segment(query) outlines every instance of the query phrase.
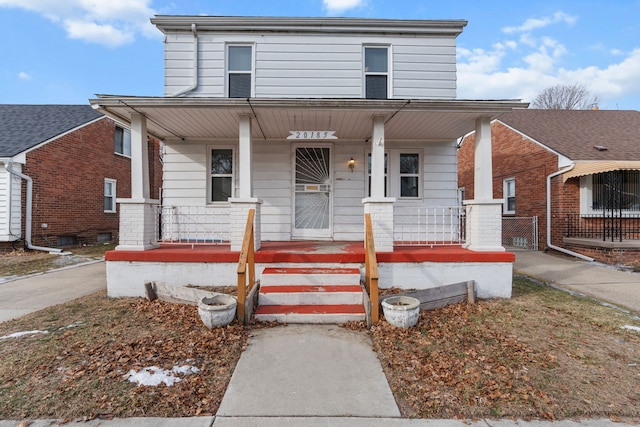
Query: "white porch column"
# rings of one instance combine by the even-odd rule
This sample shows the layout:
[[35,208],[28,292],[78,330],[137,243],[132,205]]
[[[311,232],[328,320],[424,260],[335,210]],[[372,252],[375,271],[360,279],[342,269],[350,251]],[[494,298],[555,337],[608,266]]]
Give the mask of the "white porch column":
[[239,152],[238,156],[239,172],[239,186],[238,197],[241,199],[247,199],[252,197],[252,151],[251,128],[251,115],[239,115]]
[[371,196],[362,200],[364,207],[364,212],[371,215],[373,233],[376,251],[385,252],[392,252],[394,240],[394,206],[395,198],[385,197],[385,170],[384,159],[385,149],[384,126],[384,116],[373,116],[373,128],[371,144],[371,177],[370,192]]
[[146,118],[139,114],[132,114],[131,119],[131,198],[127,199],[120,198],[116,200],[119,205],[119,244],[115,250],[146,250],[158,247],[157,234],[157,207],[160,201],[150,199],[149,170],[148,166],[149,160],[147,141],[147,131]]
[[255,209],[254,224],[254,249],[257,250],[261,247],[261,222],[260,207],[262,202],[260,199],[253,197],[252,170],[253,166],[252,157],[251,120],[251,115],[239,115],[239,122],[238,167],[238,186],[237,198],[228,198],[231,204],[230,221],[230,246],[231,251],[241,251],[249,209]]
[[502,244],[502,211],[503,199],[493,199],[492,145],[490,120],[487,116],[476,120],[476,126],[474,160],[474,199],[465,201],[466,211],[466,239],[465,248],[476,251],[504,251]]

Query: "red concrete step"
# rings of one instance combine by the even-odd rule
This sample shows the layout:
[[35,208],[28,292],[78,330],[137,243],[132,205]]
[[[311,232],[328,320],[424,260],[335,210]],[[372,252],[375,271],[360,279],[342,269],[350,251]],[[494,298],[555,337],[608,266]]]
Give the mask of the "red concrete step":
[[284,323],[344,323],[348,321],[358,321],[365,320],[365,312],[362,304],[342,304],[338,305],[262,305],[258,307],[255,313],[256,320],[263,321],[276,321]]
[[358,268],[326,268],[288,267],[284,268],[280,267],[268,267],[263,270],[260,279],[261,285],[274,286],[307,285],[307,286],[342,285],[359,285],[361,272]]
[[258,301],[259,305],[319,305],[362,304],[363,300],[362,289],[360,285],[324,285],[320,286],[302,285],[288,285],[284,286],[270,285],[262,285],[260,289]]

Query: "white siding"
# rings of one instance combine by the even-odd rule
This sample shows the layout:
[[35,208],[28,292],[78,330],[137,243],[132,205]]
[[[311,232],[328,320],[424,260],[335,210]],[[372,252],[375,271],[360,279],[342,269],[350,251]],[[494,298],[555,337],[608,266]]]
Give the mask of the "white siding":
[[[7,172],[3,164],[0,168],[0,241],[6,242],[18,240],[21,236],[21,180]],[[13,168],[20,171],[22,166],[18,164],[13,164]]]
[[[263,241],[287,241],[291,239],[292,209],[292,147],[289,141],[254,141],[253,166],[254,195],[263,201],[261,208],[261,237]],[[338,141],[333,144],[333,239],[347,241],[362,240],[364,210],[361,200],[366,197],[365,187],[367,154],[370,147],[362,141]],[[208,150],[217,144],[212,141],[202,142],[168,142],[165,147],[163,205],[194,206],[207,206]],[[398,200],[394,206],[395,215],[398,221],[408,220],[413,208],[441,206],[456,206],[457,199],[456,146],[454,142],[398,144],[387,142],[389,149],[415,149],[423,152],[423,198],[415,200]],[[217,222],[229,221],[229,203],[216,203],[208,205]],[[354,171],[348,168],[347,163],[352,156],[355,161]],[[219,146],[231,146],[230,142],[218,142]]]
[[[455,98],[456,83],[455,42],[454,37],[394,37],[364,36],[265,34],[214,34],[199,33],[198,87],[187,96],[226,97],[225,68],[225,47],[227,43],[246,43],[255,45],[254,80],[256,97],[277,98],[363,98],[363,46],[373,44],[389,45],[393,64],[389,74],[393,82],[392,97],[397,98]],[[182,34],[167,34],[165,46],[165,95],[170,96],[193,85],[193,35]]]

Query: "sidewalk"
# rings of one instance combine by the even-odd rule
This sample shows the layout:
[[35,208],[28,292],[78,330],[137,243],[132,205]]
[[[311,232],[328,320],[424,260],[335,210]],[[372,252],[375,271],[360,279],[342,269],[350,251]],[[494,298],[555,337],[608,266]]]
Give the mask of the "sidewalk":
[[524,275],[567,290],[574,291],[640,314],[640,273],[619,270],[614,267],[595,262],[589,262],[573,257],[558,253],[550,253],[525,251],[516,253],[516,260],[513,267],[514,273]]
[[0,322],[18,318],[30,313],[41,310],[47,307],[59,304],[91,294],[106,288],[105,262],[96,261],[80,265],[72,266],[7,282],[0,283]]

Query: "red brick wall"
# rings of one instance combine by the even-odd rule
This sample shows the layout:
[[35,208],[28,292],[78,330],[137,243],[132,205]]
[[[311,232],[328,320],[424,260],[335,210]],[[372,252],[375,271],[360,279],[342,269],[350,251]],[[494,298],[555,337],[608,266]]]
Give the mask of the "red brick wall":
[[[127,198],[131,196],[130,159],[114,153],[114,143],[115,123],[106,117],[44,145],[28,153],[26,164],[23,168],[23,173],[31,177],[33,181],[32,239],[33,245],[56,246],[58,236],[75,236],[80,243],[94,244],[99,233],[111,233],[112,238],[117,241],[119,225],[119,213],[104,213],[104,178],[116,179],[116,198]],[[149,141],[151,196],[157,198],[161,180],[161,168],[159,160],[159,142]],[[23,236],[24,234],[24,214],[26,207],[23,201]],[[26,195],[25,185],[23,182],[23,195]],[[44,230],[40,225],[44,223],[48,225]]]
[[[493,193],[494,198],[503,199],[503,180],[507,178],[515,178],[516,194],[516,204],[515,215],[504,215],[509,216],[523,217],[538,216],[539,240],[539,248],[543,250],[546,245],[546,177],[557,170],[557,156],[527,138],[498,122],[494,121],[491,126],[492,131]],[[473,199],[474,171],[474,153],[475,133],[464,139],[458,152],[459,173],[458,171],[459,186],[465,186],[465,199]]]

